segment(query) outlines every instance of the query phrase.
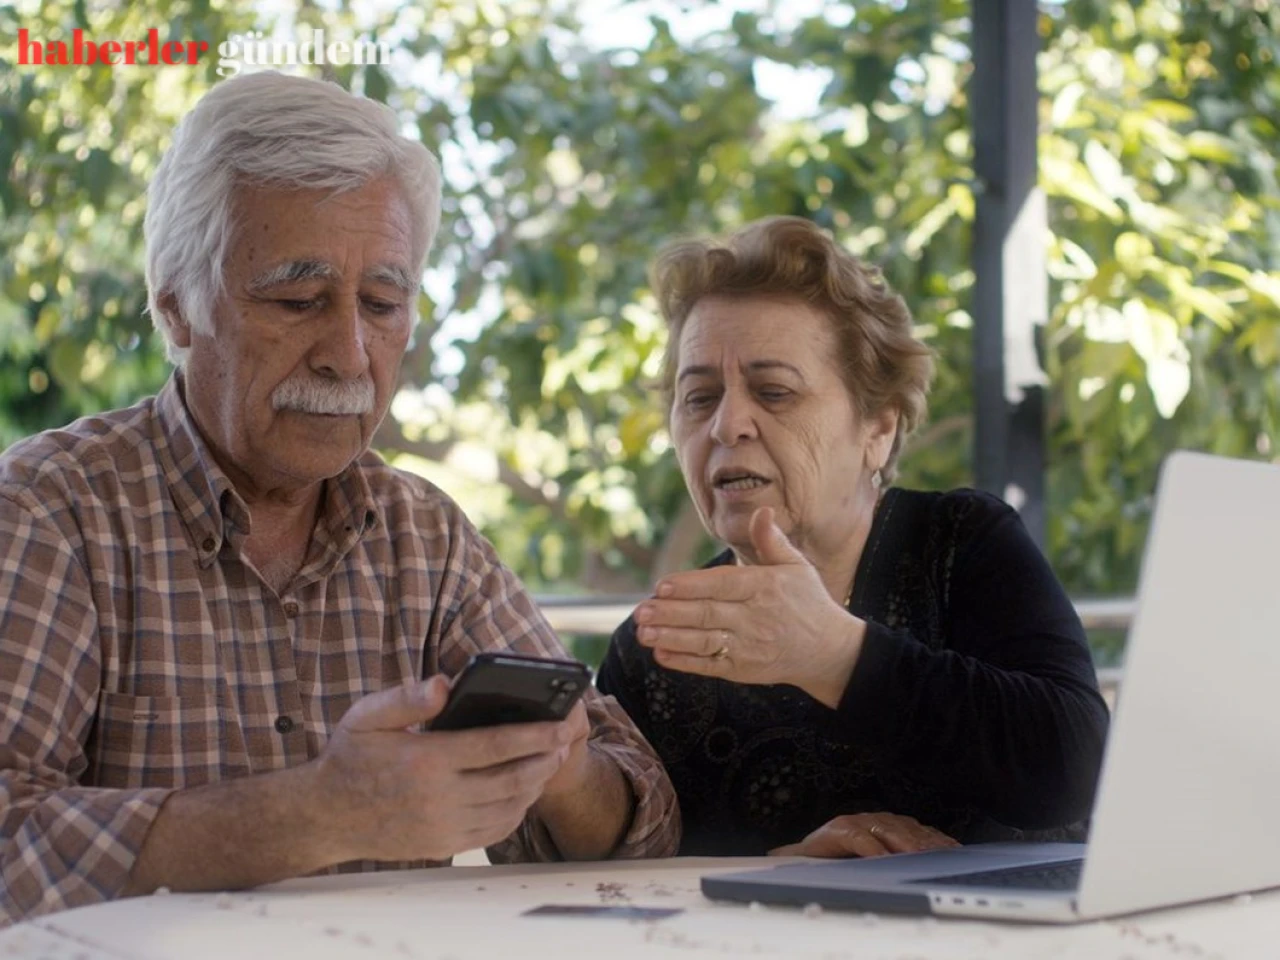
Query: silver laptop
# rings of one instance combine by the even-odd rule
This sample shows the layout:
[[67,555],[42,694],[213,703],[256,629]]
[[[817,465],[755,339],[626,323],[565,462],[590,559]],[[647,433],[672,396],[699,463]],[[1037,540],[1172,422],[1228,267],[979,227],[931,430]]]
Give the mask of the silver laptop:
[[1128,640],[1125,673],[1105,755],[1088,844],[990,844],[864,860],[810,861],[733,874],[703,877],[702,890],[710,898],[853,909],[1070,923],[1280,886],[1280,531],[1280,466],[1178,452],[1165,461],[1141,574],[1137,611]]

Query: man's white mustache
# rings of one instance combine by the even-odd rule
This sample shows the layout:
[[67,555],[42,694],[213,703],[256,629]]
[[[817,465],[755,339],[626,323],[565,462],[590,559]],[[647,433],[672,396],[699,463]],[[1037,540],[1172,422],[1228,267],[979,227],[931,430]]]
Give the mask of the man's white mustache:
[[375,389],[371,380],[337,381],[314,379],[293,379],[280,384],[271,395],[274,410],[289,410],[313,414],[336,415],[363,415],[372,411],[375,399]]

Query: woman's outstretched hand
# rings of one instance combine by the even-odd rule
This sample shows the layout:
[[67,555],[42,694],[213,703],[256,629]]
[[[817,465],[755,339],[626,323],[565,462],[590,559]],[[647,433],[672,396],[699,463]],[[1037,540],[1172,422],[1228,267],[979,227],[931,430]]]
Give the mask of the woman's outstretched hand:
[[865,632],[865,622],[854,617],[830,596],[817,570],[775,524],[772,508],[761,508],[752,515],[750,532],[758,563],[752,566],[723,566],[669,575],[658,584],[655,597],[643,602],[634,612],[639,643],[654,650],[655,659],[662,667],[750,684],[794,684],[831,708],[837,706],[855,666]]
[[769,850],[769,856],[804,856],[830,858],[869,857],[956,847],[961,845],[951,837],[908,816],[886,813],[863,813],[835,817],[799,842]]

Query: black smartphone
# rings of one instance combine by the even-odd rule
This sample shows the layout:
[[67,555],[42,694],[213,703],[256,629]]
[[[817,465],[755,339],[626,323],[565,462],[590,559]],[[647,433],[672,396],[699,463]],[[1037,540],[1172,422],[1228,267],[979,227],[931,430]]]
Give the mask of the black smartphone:
[[564,719],[589,686],[591,677],[589,669],[577,660],[543,658],[513,653],[486,652],[474,655],[454,682],[446,706],[430,725],[431,730],[455,730],[523,722],[556,721]]

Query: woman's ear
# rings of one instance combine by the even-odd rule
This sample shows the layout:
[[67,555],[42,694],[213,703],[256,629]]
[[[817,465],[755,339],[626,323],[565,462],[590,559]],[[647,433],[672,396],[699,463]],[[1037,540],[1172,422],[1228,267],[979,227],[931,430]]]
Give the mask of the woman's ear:
[[166,292],[157,297],[157,307],[161,315],[161,319],[169,333],[169,338],[173,345],[181,349],[189,348],[191,344],[191,329],[183,316],[177,297],[171,292]]
[[896,407],[886,406],[875,414],[868,420],[866,442],[867,468],[873,471],[884,467],[889,458],[897,432],[899,417],[899,413]]

